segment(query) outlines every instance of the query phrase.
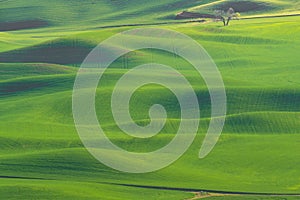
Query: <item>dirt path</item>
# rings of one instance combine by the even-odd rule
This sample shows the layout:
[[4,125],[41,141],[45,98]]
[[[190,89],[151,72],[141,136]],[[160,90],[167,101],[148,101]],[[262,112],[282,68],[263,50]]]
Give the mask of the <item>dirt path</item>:
[[235,194],[228,194],[214,193],[198,192],[193,192],[193,193],[195,196],[191,198],[185,200],[194,200],[207,198],[211,197],[215,197],[228,196],[239,196]]

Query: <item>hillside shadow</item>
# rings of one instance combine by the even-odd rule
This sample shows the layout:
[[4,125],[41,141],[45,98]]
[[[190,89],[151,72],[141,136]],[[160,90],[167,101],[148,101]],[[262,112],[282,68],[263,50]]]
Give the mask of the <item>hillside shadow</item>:
[[31,29],[45,27],[49,25],[49,23],[45,21],[41,20],[25,20],[27,21],[23,21],[7,22],[0,22],[0,31],[11,31],[27,29]]

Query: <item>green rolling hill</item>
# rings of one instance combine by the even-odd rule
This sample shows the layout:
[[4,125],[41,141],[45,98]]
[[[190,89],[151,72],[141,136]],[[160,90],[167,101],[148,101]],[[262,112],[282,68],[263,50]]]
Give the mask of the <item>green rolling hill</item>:
[[[300,51],[300,16],[287,16],[237,20],[227,27],[215,22],[154,25],[163,22],[174,22],[175,13],[185,10],[202,13],[211,12],[216,8],[249,4],[250,1],[186,1],[182,0],[140,1],[95,0],[83,1],[35,1],[5,0],[1,2],[0,34],[0,199],[190,199],[194,197],[192,190],[203,191],[220,191],[221,196],[214,196],[212,192],[208,199],[299,199],[299,196],[291,196],[287,194],[300,194],[300,146],[300,83],[299,79],[300,69],[298,52]],[[153,103],[160,103],[164,105],[168,113],[167,123],[161,133],[149,139],[137,139],[122,133],[114,122],[110,108],[110,97],[117,80],[125,73],[136,66],[154,61],[171,66],[184,75],[193,87],[200,102],[201,116],[200,127],[195,141],[186,153],[173,164],[159,171],[145,174],[131,174],[119,172],[104,165],[92,157],[84,147],[76,131],[72,114],[72,90],[78,68],[86,56],[98,43],[115,34],[135,27],[100,27],[121,25],[125,24],[153,24],[148,26],[170,29],[186,34],[202,45],[215,61],[223,77],[227,93],[228,111],[223,133],[214,150],[204,159],[198,159],[198,153],[210,120],[211,105],[208,91],[203,80],[188,62],[174,54],[151,49],[132,52],[116,60],[105,73],[97,92],[96,103],[97,116],[107,134],[115,144],[129,151],[146,152],[155,150],[165,145],[174,137],[180,121],[179,106],[175,96],[165,88],[155,85],[147,85],[137,91],[131,102],[131,114],[137,123],[143,125],[149,123],[148,110]],[[260,5],[259,9],[241,12],[246,17],[298,14],[300,5],[298,1],[265,0],[255,1],[250,5]],[[278,194],[283,196],[271,196],[260,194],[252,195],[242,194],[238,196],[222,195],[225,191],[240,192]],[[146,187],[141,186],[154,186],[162,188]]]

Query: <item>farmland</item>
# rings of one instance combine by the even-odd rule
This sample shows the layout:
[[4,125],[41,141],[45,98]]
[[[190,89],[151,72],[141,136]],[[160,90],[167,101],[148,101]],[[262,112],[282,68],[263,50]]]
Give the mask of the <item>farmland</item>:
[[[218,6],[226,6],[226,1],[178,1],[174,0],[146,1],[142,4],[138,0],[124,1],[62,1],[57,0],[49,2],[30,0],[25,2],[20,0],[1,1],[1,23],[7,27],[7,21],[16,22],[39,19],[42,23],[36,23],[38,27],[20,28],[19,24],[12,29],[0,32],[0,175],[0,197],[4,199],[190,199],[195,195],[183,189],[194,189],[198,191],[224,191],[253,193],[284,194],[280,197],[264,195],[214,196],[207,199],[299,199],[299,196],[288,196],[288,194],[300,194],[300,83],[299,79],[300,71],[299,57],[300,47],[300,16],[291,16],[245,19],[232,21],[230,26],[224,27],[218,22],[170,24],[177,12],[184,10],[196,12],[208,12]],[[144,174],[132,174],[120,172],[109,168],[92,157],[82,144],[75,127],[72,114],[72,92],[76,74],[84,58],[100,42],[117,33],[134,28],[134,27],[112,27],[120,24],[153,24],[146,27],[170,29],[187,35],[202,45],[214,60],[223,78],[227,95],[227,115],[223,132],[217,144],[211,153],[202,160],[197,157],[210,120],[211,105],[209,93],[204,81],[196,72],[191,64],[173,53],[150,49],[145,49],[131,52],[117,59],[104,73],[96,93],[96,105],[97,117],[112,142],[126,150],[137,152],[149,152],[163,147],[174,137],[180,121],[180,110],[175,95],[164,87],[153,84],[145,85],[136,91],[130,103],[132,117],[139,124],[144,125],[149,123],[148,109],[155,103],[161,103],[169,114],[166,125],[158,135],[145,139],[137,139],[123,133],[115,124],[110,108],[110,98],[116,83],[124,73],[139,65],[154,62],[171,66],[185,76],[196,92],[201,112],[200,128],[194,142],[184,155],[171,165],[158,171]],[[265,0],[263,9],[242,12],[242,17],[250,17],[294,14],[299,12],[300,5],[298,1]],[[182,188],[178,190],[158,189],[154,187]],[[140,76],[155,76],[155,74],[140,74]],[[167,24],[153,25],[160,22]]]

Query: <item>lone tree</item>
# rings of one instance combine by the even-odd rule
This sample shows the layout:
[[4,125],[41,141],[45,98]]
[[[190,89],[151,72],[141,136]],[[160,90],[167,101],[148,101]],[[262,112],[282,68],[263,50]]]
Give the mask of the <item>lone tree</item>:
[[233,8],[229,8],[227,11],[227,12],[223,10],[215,10],[216,20],[216,21],[220,21],[221,20],[223,22],[224,26],[228,26],[230,21],[231,20],[235,18],[235,20],[236,18],[237,20],[240,15],[240,14],[241,13],[235,12]]

